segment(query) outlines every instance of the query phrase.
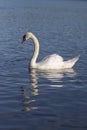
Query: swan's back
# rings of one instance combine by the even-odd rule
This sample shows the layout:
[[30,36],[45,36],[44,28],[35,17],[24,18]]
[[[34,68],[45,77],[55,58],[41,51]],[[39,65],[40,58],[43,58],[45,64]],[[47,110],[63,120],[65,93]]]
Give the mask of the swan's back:
[[64,61],[62,57],[56,54],[52,54],[54,55],[50,55],[44,58],[41,62],[37,63],[37,64],[36,68],[45,70],[52,69],[63,69],[72,68],[77,61],[78,61],[79,57],[79,56],[73,58],[67,61]]

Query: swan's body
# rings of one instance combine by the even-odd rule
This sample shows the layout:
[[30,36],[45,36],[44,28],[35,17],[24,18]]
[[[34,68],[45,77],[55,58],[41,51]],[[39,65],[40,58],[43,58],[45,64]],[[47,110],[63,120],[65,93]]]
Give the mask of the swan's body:
[[63,69],[72,68],[79,58],[79,56],[76,57],[67,61],[64,61],[62,57],[56,54],[53,54],[46,57],[40,62],[38,63],[36,62],[39,52],[39,44],[38,40],[31,32],[27,32],[23,37],[23,41],[21,42],[23,42],[29,39],[32,39],[34,43],[34,50],[33,55],[30,62],[30,68],[41,69],[41,70],[56,69]]

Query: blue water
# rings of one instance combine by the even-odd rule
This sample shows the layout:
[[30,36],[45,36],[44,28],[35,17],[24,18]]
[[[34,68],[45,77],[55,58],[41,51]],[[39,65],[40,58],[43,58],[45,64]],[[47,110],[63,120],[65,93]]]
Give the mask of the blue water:
[[[38,0],[36,1],[24,0],[0,0],[0,130],[87,130],[87,12],[87,1],[70,1],[46,0],[42,1]],[[32,70],[32,72],[29,72],[28,65],[30,59],[32,55],[33,49],[33,44],[31,40],[26,42],[25,44],[21,44],[22,36],[28,31],[33,32],[39,40],[40,44],[40,55],[39,53],[38,61],[48,55],[53,53],[57,53],[62,56],[63,56],[65,60],[69,59],[80,54],[80,59],[76,64],[73,69],[60,71],[50,71],[44,72]]]

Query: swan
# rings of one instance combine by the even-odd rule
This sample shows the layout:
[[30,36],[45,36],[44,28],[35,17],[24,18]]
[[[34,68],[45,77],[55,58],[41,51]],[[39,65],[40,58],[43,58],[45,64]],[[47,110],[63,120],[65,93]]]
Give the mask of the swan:
[[77,61],[78,61],[79,57],[80,56],[77,56],[67,61],[64,61],[62,56],[61,58],[61,56],[57,54],[53,54],[46,57],[44,59],[37,63],[37,61],[36,63],[39,52],[39,42],[35,35],[33,33],[29,32],[27,32],[23,37],[22,39],[22,43],[25,43],[23,42],[29,39],[31,39],[34,43],[34,50],[30,63],[29,67],[31,68],[29,69],[37,69],[44,70],[48,70],[52,69],[50,70],[56,69],[54,70],[63,69],[67,69],[72,68]]

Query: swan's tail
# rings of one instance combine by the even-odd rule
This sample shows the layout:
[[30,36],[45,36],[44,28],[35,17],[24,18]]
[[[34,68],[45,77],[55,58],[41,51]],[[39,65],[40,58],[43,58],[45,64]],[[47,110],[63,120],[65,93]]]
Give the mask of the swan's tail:
[[80,55],[77,56],[69,60],[64,62],[64,68],[72,68],[79,59]]

